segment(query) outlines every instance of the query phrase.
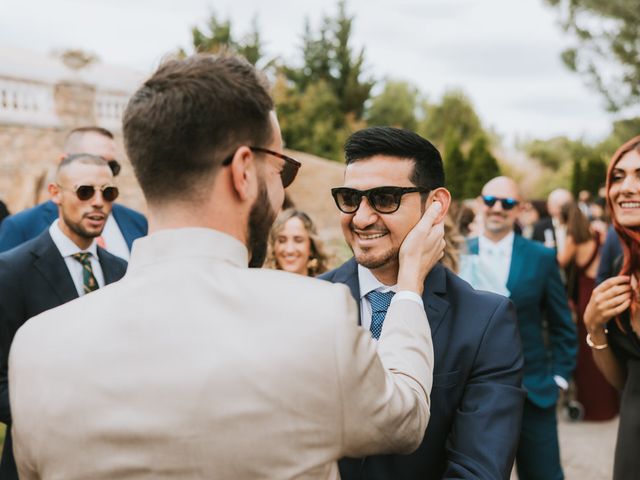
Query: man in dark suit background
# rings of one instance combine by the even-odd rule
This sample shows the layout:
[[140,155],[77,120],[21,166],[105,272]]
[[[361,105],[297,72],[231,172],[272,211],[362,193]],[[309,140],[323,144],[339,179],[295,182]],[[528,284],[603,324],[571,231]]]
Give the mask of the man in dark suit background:
[[[434,380],[431,395],[431,416],[422,445],[411,455],[372,456],[365,459],[342,459],[339,472],[344,480],[373,479],[509,478],[515,456],[525,394],[521,387],[523,358],[513,305],[505,298],[494,294],[476,291],[439,263],[426,278],[422,299],[431,329],[435,358]],[[331,191],[341,214],[342,231],[354,254],[354,258],[320,278],[333,282],[346,284],[360,306],[360,320],[363,327],[371,330],[374,338],[384,334],[384,306],[393,294],[398,275],[398,251],[404,237],[434,200],[442,203],[444,216],[450,202],[450,193],[444,188],[444,173],[440,155],[433,145],[413,132],[389,127],[373,127],[352,134],[345,147],[347,165],[343,187]]]
[[[5,219],[0,226],[0,252],[4,252],[37,236],[49,227],[58,215],[58,209],[52,201],[48,201],[31,208],[10,216]],[[108,219],[101,240],[100,244],[110,252],[127,260],[134,240],[147,234],[147,222],[143,215],[122,205],[114,204],[111,215]],[[115,177],[119,172],[120,166],[116,159],[116,148],[113,134],[104,128],[91,126],[77,128],[71,131],[65,140],[63,156],[84,153],[103,157],[109,163]]]
[[9,349],[16,331],[30,318],[46,310],[53,308],[119,279],[125,274],[126,262],[97,246],[95,239],[101,234],[118,192],[113,182],[113,174],[107,162],[101,157],[80,154],[66,157],[59,166],[55,182],[49,185],[52,202],[58,209],[59,217],[40,235],[7,252],[0,255],[0,420],[7,425],[7,433],[0,466],[0,480],[18,479],[13,455],[10,431],[11,415],[9,403],[7,374]]
[[[497,177],[488,182],[482,190],[484,225],[483,235],[468,241],[469,253],[480,255],[479,265],[491,266],[491,273],[510,291],[510,298],[515,304],[524,353],[524,386],[527,393],[516,462],[519,480],[561,480],[563,476],[560,460],[557,430],[556,407],[560,389],[566,389],[575,366],[577,350],[576,328],[571,319],[565,288],[561,280],[555,250],[513,234],[513,226],[520,212],[520,192],[514,181],[506,177]],[[545,340],[543,318],[547,320],[548,342]]]

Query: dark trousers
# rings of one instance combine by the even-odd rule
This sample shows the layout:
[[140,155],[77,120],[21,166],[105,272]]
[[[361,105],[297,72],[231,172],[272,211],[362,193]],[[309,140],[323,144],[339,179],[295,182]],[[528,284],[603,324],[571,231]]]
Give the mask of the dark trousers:
[[523,420],[518,449],[516,456],[516,465],[519,480],[563,480],[564,476],[560,462],[560,455],[557,429],[556,406],[543,409],[526,400],[524,407]]

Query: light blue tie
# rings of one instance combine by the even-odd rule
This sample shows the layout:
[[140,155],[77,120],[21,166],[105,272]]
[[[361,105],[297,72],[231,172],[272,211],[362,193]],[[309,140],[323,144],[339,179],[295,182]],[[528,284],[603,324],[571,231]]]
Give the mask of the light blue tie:
[[387,311],[395,292],[391,291],[386,292],[372,291],[365,295],[371,304],[372,313],[370,330],[374,339],[378,339],[380,336],[383,324]]

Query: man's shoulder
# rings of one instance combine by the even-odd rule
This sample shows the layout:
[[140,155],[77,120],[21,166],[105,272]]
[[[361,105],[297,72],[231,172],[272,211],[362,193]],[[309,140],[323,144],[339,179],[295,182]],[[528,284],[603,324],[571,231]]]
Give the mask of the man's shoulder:
[[525,237],[517,236],[515,242],[517,242],[517,246],[520,255],[526,255],[529,261],[539,261],[540,259],[549,260],[555,260],[556,256],[555,250],[547,247],[543,244],[537,241],[524,238]]
[[357,276],[357,264],[353,258],[350,259],[338,267],[334,269],[324,273],[316,278],[323,280],[334,283],[344,283],[347,277],[356,274]]
[[30,261],[35,258],[34,253],[42,252],[51,246],[55,246],[47,229],[37,236],[9,250],[0,253],[0,265],[18,265],[22,264],[26,261]]
[[443,268],[445,272],[446,284],[447,284],[446,291],[450,301],[461,302],[466,306],[471,306],[480,313],[493,312],[499,306],[503,304],[507,304],[511,301],[507,297],[492,292],[481,290],[477,290],[466,281],[453,272],[446,268]]
[[135,210],[118,203],[114,203],[112,209],[113,214],[116,221],[121,220],[126,218],[126,220],[134,224],[146,234],[148,226],[146,218],[143,214]]
[[128,262],[121,258],[115,255],[100,247],[98,247],[98,257],[103,268],[111,268],[115,273],[120,274],[119,277],[123,276],[128,266]]
[[51,217],[51,222],[57,217],[57,209],[52,201],[46,201],[35,206],[16,213],[9,216],[3,221],[3,225],[6,221],[10,225],[19,225],[31,223],[35,220],[39,220],[45,217]]

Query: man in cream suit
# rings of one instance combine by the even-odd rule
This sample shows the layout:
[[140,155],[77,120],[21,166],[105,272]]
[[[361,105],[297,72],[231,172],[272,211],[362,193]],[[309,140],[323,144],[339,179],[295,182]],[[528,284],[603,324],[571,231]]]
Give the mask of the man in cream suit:
[[440,204],[435,202],[409,233],[401,246],[398,291],[387,311],[381,341],[376,345],[368,332],[357,326],[357,307],[346,287],[274,270],[247,269],[264,261],[268,231],[300,164],[283,153],[280,131],[267,88],[252,66],[236,57],[199,56],[166,62],[133,96],[124,115],[126,148],[148,203],[150,235],[135,242],[126,276],[121,281],[31,320],[15,335],[9,366],[15,454],[21,479],[201,478],[244,479],[338,478],[338,457],[411,452],[420,444],[428,421],[433,355],[429,326],[421,299],[424,277],[442,255],[443,239]]

